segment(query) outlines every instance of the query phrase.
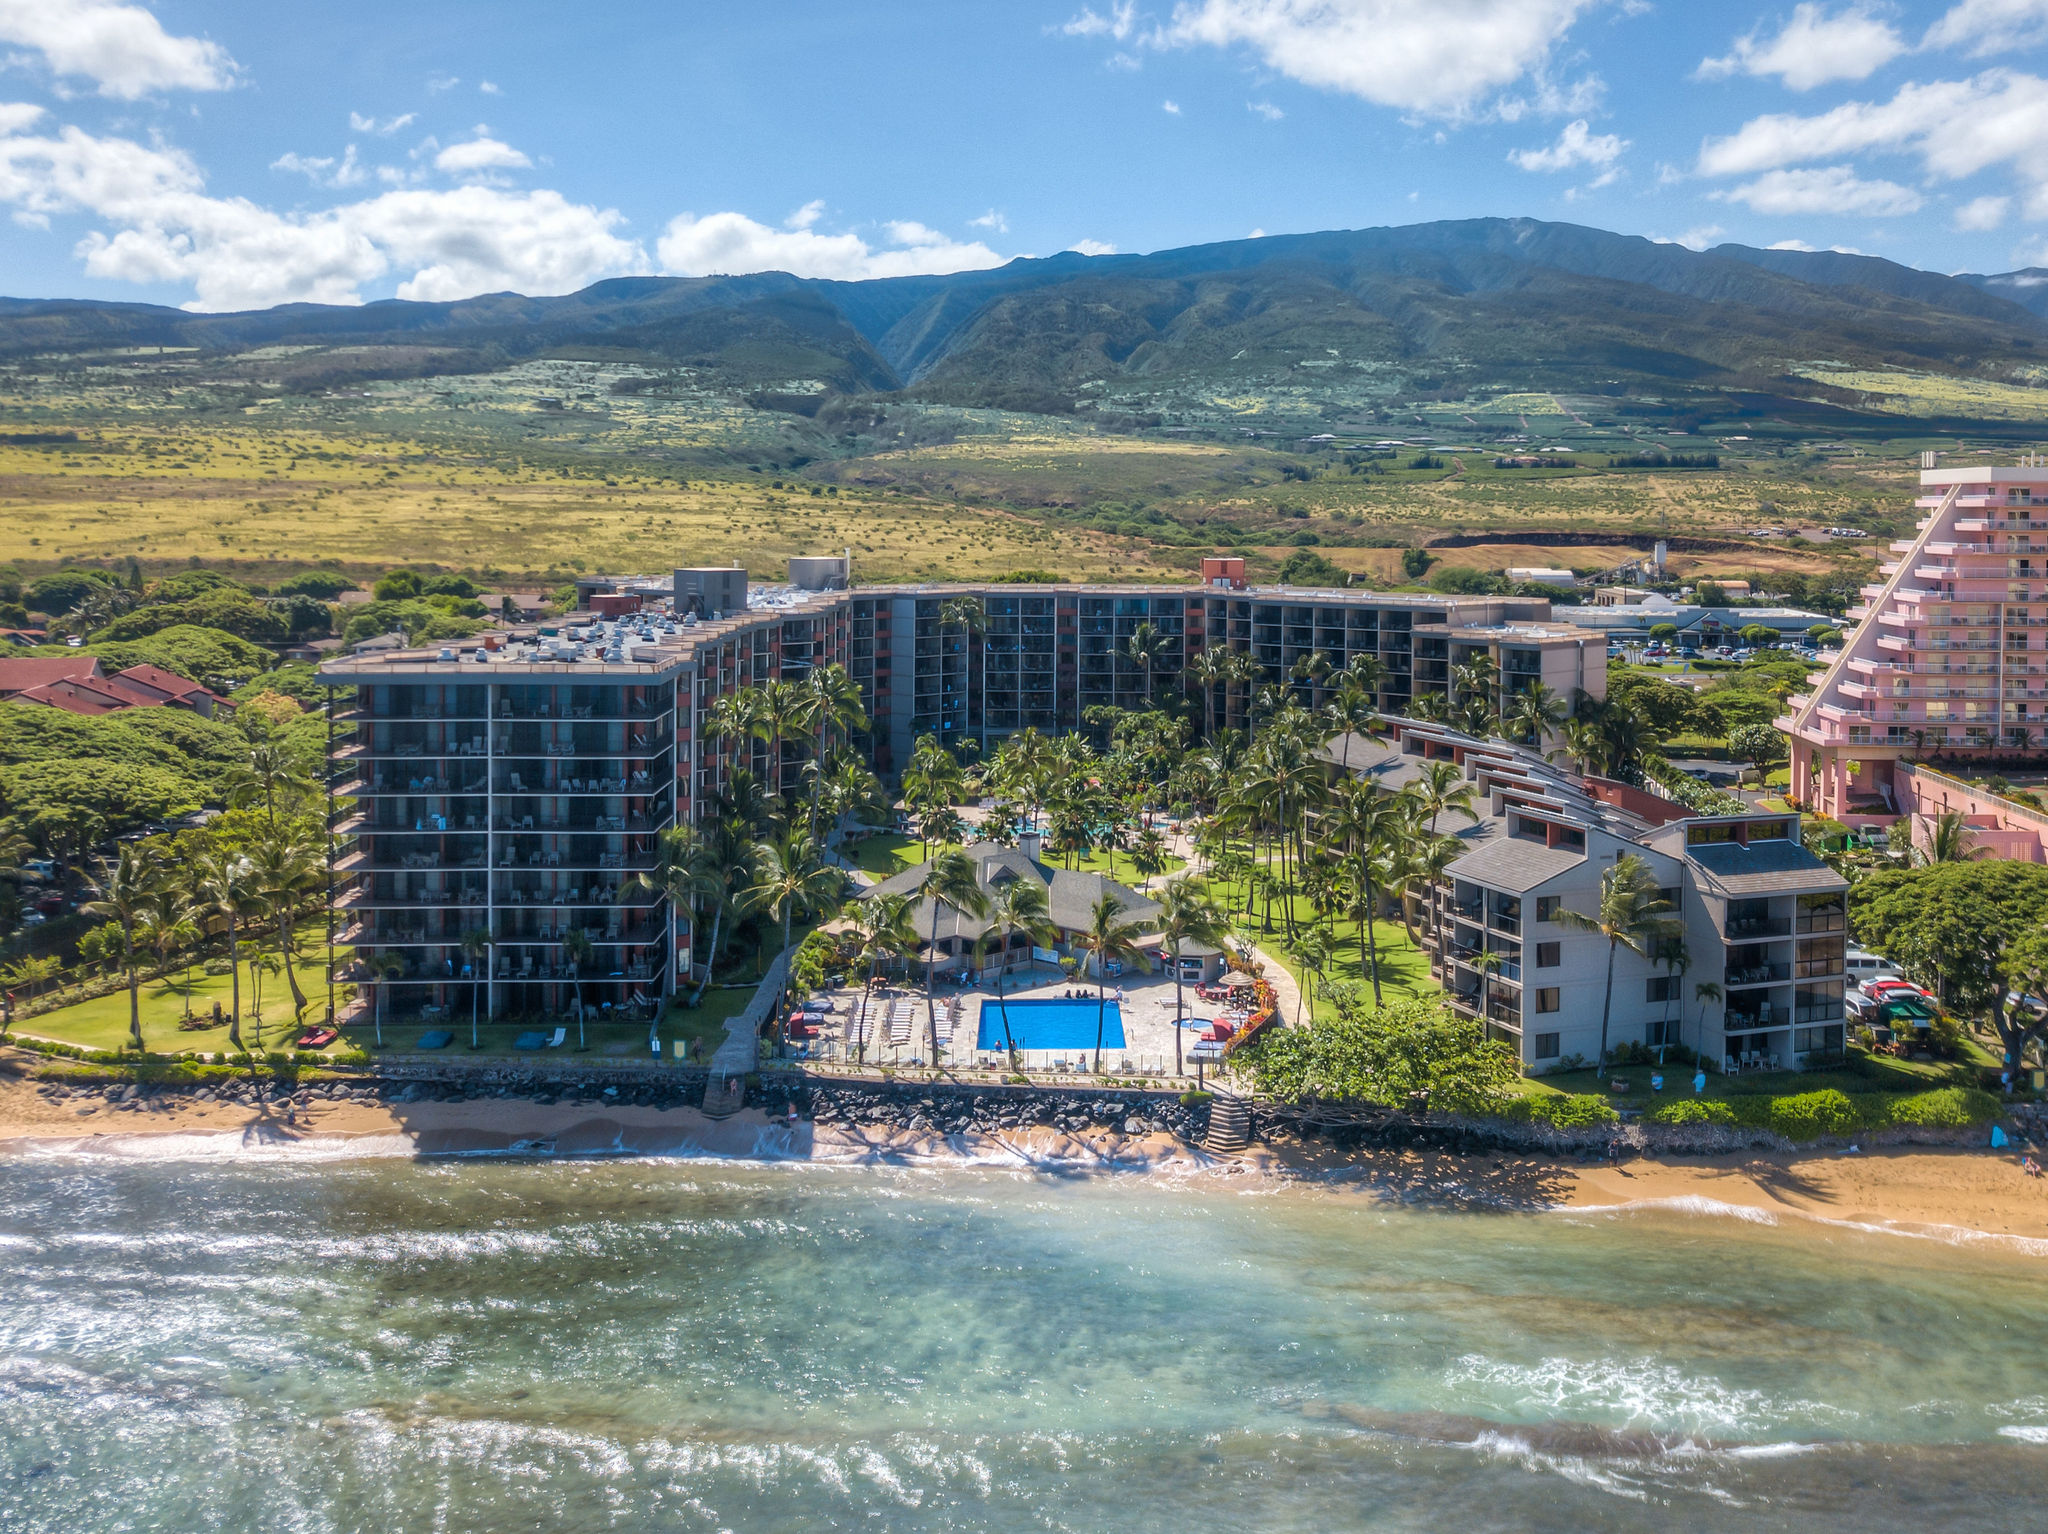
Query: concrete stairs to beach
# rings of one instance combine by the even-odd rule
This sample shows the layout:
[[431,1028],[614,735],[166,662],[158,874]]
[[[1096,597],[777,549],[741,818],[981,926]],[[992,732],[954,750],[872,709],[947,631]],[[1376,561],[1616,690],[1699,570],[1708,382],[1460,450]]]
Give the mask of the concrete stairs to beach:
[[1208,1125],[1203,1148],[1212,1154],[1229,1155],[1243,1152],[1249,1146],[1251,1125],[1249,1108],[1243,1099],[1235,1095],[1218,1091],[1212,1098]]
[[737,1113],[745,1103],[746,1083],[742,1077],[713,1075],[706,1079],[701,1107],[703,1113],[709,1118],[722,1119]]

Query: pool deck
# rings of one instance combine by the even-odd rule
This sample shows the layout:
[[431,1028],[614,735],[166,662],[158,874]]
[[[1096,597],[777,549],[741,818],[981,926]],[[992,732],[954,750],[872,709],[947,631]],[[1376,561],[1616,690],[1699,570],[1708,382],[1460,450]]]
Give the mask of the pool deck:
[[[1139,974],[1111,983],[1109,994],[1113,1000],[1122,987],[1120,1009],[1126,1042],[1122,1048],[1104,1047],[1104,1071],[1122,1075],[1171,1075],[1174,1067],[1174,986],[1170,980]],[[936,999],[957,1011],[943,1061],[948,1068],[964,1070],[1001,1063],[1000,1055],[975,1050],[981,1003],[995,999],[993,986],[960,987],[941,983]],[[883,1041],[871,1046],[866,1057],[869,1065],[904,1064],[923,1060],[928,1048],[920,985],[898,985],[892,995],[917,998],[917,1022],[911,1044],[894,1050]],[[830,1058],[839,1058],[859,1001],[860,987],[856,985],[825,993],[835,1008],[814,1044]],[[1002,995],[1011,1000],[1057,999],[1083,987],[1056,973],[1041,969],[1037,974],[1020,973],[1007,979]],[[1092,1050],[1024,1051],[1027,1070],[1050,1069],[1056,1061],[1092,1057]],[[1184,989],[1187,1022],[1220,1016],[1217,1005],[1198,1000],[1191,986]],[[1192,1079],[1196,1073],[1184,1053],[1200,1032],[1192,1027],[1182,1030],[1183,1073]],[[882,1002],[879,994],[870,1007],[871,1016]],[[1091,1001],[1096,993],[1091,984],[1084,989]]]

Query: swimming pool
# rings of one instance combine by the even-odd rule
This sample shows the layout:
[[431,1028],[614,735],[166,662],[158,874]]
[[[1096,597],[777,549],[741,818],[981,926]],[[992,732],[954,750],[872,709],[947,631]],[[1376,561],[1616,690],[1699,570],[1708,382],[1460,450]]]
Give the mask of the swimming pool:
[[[1016,1048],[1035,1050],[1084,1050],[1096,1047],[1097,1001],[1049,998],[984,1002],[980,1010],[976,1047],[980,1051],[1001,1051],[1005,1048],[1004,1015],[1007,1010],[1009,1031]],[[1101,1012],[1103,1049],[1121,1049],[1126,1045],[1119,1005],[1112,999]]]

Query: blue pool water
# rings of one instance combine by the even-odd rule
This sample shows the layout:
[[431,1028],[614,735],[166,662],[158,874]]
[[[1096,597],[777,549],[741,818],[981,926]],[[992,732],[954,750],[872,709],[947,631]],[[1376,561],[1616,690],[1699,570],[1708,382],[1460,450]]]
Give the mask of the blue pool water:
[[[1084,1001],[1059,998],[983,1002],[980,1012],[976,1048],[985,1052],[1005,1049],[1004,1013],[1007,1009],[1010,1036],[1016,1048],[1038,1050],[1092,1049],[1096,1046],[1097,1003],[1092,997]],[[1102,1047],[1121,1049],[1126,1044],[1118,1003],[1109,1001],[1102,1014]]]

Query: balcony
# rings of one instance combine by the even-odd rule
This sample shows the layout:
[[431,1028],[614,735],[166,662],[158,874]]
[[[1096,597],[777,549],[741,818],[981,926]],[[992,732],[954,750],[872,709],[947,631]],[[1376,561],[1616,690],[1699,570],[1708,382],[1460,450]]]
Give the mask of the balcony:
[[1731,941],[1790,937],[1791,933],[1791,921],[1789,917],[1766,918],[1736,917],[1731,916],[1727,924],[1725,935]]
[[1791,977],[1789,965],[1778,963],[1730,967],[1726,976],[1726,986],[1730,990],[1787,983]]

